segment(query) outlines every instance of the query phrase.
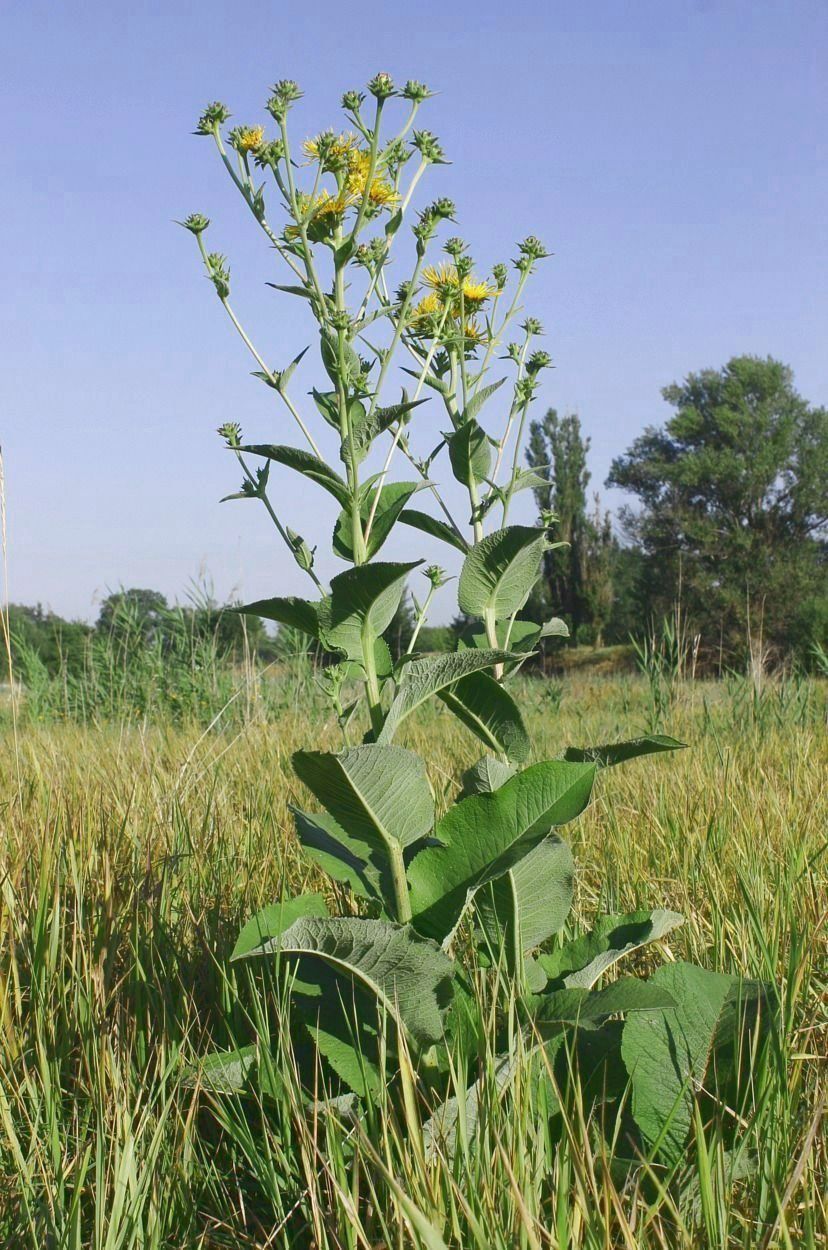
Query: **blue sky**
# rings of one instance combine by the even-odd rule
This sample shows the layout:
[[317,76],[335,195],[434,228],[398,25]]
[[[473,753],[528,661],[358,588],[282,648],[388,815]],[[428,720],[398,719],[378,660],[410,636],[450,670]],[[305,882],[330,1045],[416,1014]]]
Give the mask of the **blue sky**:
[[[658,391],[668,382],[742,352],[776,355],[793,366],[799,388],[812,402],[828,402],[826,155],[828,7],[823,0],[587,0],[503,3],[229,3],[6,2],[3,21],[4,176],[0,182],[0,228],[3,246],[0,436],[5,458],[11,600],[42,601],[63,614],[94,617],[99,596],[120,584],[158,587],[174,599],[193,577],[209,574],[219,597],[305,593],[304,582],[255,504],[218,504],[238,475],[213,430],[233,418],[259,441],[292,441],[293,434],[266,388],[248,376],[250,365],[199,269],[192,239],[172,223],[195,209],[212,217],[211,244],[231,257],[236,307],[268,358],[281,365],[313,338],[297,302],[273,295],[274,261],[207,142],[190,135],[203,104],[220,97],[239,121],[269,120],[261,108],[274,79],[294,76],[307,93],[294,118],[297,138],[339,123],[338,98],[379,69],[426,81],[441,93],[427,105],[423,123],[439,135],[453,163],[432,173],[425,195],[450,194],[458,203],[460,228],[483,267],[513,254],[513,240],[535,231],[554,252],[530,292],[526,308],[543,319],[556,368],[546,376],[538,408],[576,409],[592,439],[593,483],[601,487],[610,463],[645,426],[669,415]],[[325,548],[333,516],[285,469],[276,492],[288,523]],[[445,557],[410,530],[389,555]],[[423,450],[440,420],[423,415]]]

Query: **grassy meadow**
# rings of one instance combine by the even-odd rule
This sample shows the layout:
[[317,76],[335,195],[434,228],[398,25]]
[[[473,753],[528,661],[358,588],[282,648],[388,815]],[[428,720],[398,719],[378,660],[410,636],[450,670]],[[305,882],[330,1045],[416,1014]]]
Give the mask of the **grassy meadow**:
[[[263,1003],[227,961],[243,919],[284,892],[330,888],[303,855],[292,831],[289,804],[306,800],[290,768],[291,751],[311,743],[336,749],[340,733],[303,673],[270,676],[267,698],[244,689],[226,716],[136,715],[78,719],[5,714],[0,751],[0,1245],[22,1250],[299,1247],[320,1250],[652,1248],[825,1246],[828,1232],[828,1139],[822,1119],[828,1046],[826,692],[824,681],[679,683],[660,727],[689,744],[689,750],[603,772],[595,801],[567,833],[579,865],[575,919],[584,926],[599,912],[661,906],[684,912],[686,923],[638,961],[640,967],[680,958],[771,982],[779,998],[779,1023],[733,1106],[699,1105],[684,1167],[670,1176],[643,1157],[634,1169],[617,1169],[593,1130],[591,1106],[576,1076],[562,1091],[563,1117],[550,1116],[535,1054],[519,1062],[513,1083],[500,1095],[490,1052],[478,1055],[484,1113],[478,1138],[450,1156],[424,1148],[425,1094],[412,1087],[402,1110],[381,1091],[358,1119],[308,1102],[301,1089],[278,987]],[[524,679],[526,711],[538,759],[578,746],[628,737],[653,726],[651,691],[642,677],[573,674],[559,680]],[[402,739],[425,756],[439,805],[456,792],[458,773],[480,753],[450,713],[434,708],[413,722]],[[209,1048],[241,1044],[269,1036],[272,1060],[267,1086],[245,1100],[202,1089],[191,1065]],[[476,1008],[493,1021],[513,1018],[507,986],[480,969]]]

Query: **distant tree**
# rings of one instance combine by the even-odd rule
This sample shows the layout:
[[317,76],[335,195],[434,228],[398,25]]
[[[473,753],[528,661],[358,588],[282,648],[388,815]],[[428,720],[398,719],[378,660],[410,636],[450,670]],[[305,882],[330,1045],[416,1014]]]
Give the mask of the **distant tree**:
[[554,530],[556,539],[568,545],[547,553],[544,563],[544,585],[534,594],[531,613],[562,616],[568,623],[573,641],[600,644],[612,610],[613,556],[616,548],[609,513],[602,513],[597,495],[592,513],[588,513],[587,490],[591,475],[586,464],[591,440],[582,434],[579,416],[573,413],[560,417],[555,409],[550,409],[542,420],[531,423],[527,458],[529,465],[547,481],[533,489],[540,512],[552,512],[558,517]]
[[[39,605],[30,606],[11,604],[8,611],[13,665],[19,657],[22,649],[27,649],[36,655],[51,676],[61,672],[77,673],[83,668],[85,649],[92,628],[84,622],[69,621]],[[4,679],[8,679],[8,661],[4,648],[0,671]]]
[[162,627],[165,615],[169,610],[166,597],[159,591],[143,588],[130,588],[111,593],[102,601],[95,629],[102,634],[110,634],[114,631],[127,630],[142,635],[147,641]]
[[648,427],[625,454],[613,462],[607,484],[630,491],[640,500],[640,510],[625,509],[621,515],[627,535],[644,548],[646,593],[653,616],[663,612],[681,595],[684,610],[710,651],[720,647],[730,661],[746,653],[749,631],[780,651],[812,642],[828,618],[826,575],[826,526],[828,522],[828,410],[809,405],[794,388],[791,370],[775,359],[744,356],[732,358],[723,369],[698,372],[661,392],[676,412],[662,428]]

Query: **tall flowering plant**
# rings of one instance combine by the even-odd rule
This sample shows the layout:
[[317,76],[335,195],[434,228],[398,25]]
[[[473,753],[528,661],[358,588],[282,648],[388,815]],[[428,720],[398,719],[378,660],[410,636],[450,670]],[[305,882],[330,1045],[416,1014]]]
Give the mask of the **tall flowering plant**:
[[[649,978],[606,979],[618,960],[675,929],[682,917],[666,910],[607,916],[574,941],[557,941],[572,905],[574,863],[559,829],[586,809],[599,769],[682,745],[663,736],[564,751],[559,759],[536,760],[511,680],[545,636],[567,633],[560,619],[540,625],[520,616],[553,541],[554,515],[533,526],[508,523],[514,497],[539,481],[521,458],[526,417],[551,357],[537,344],[542,325],[522,308],[528,282],[549,253],[535,235],[518,243],[513,261],[481,273],[462,238],[449,233],[456,205],[441,197],[415,210],[415,194],[433,167],[446,162],[440,141],[416,122],[431,92],[416,80],[399,88],[381,72],[366,87],[342,96],[345,124],[294,144],[288,121],[301,92],[293,80],[276,82],[266,106],[273,124],[227,127],[228,109],[216,102],[203,111],[196,132],[208,138],[283,270],[276,286],[314,326],[324,389],[313,387],[310,415],[291,387],[307,349],[278,369],[261,353],[234,310],[228,261],[207,247],[208,218],[196,213],[185,219],[221,305],[257,364],[256,373],[296,425],[301,444],[245,442],[236,422],[219,429],[242,469],[240,497],[261,500],[287,550],[312,584],[311,598],[273,597],[240,609],[302,631],[329,655],[320,679],[343,732],[342,751],[299,750],[292,763],[314,806],[294,813],[297,838],[332,882],[330,895],[306,894],[273,903],[245,924],[233,952],[234,961],[276,961],[289,977],[296,1034],[311,1043],[328,1082],[363,1097],[399,1072],[402,1046],[424,1088],[439,1089],[447,1047],[469,1022],[470,964],[508,975],[527,1037],[552,1060],[587,1033],[606,1064],[621,1060],[630,1076],[635,1132],[663,1152],[680,1152],[690,1123],[694,1089],[737,1016],[737,1001],[760,1002],[760,989],[677,962]],[[444,543],[462,558],[457,597],[460,610],[479,623],[465,647],[445,654],[418,655],[416,641],[445,572],[430,565],[409,651],[395,664],[383,637],[418,562],[377,559],[396,525],[406,525]],[[438,816],[425,762],[401,743],[407,719],[433,698],[441,701],[483,748],[480,760],[463,775],[457,800]],[[323,585],[312,548],[271,499],[271,473],[296,472],[337,502],[332,549],[347,567]],[[204,1071],[224,1088],[250,1081],[262,1054],[258,1044],[211,1058]],[[466,1099],[446,1098],[434,1115],[431,1131],[452,1134],[461,1110],[468,1129],[477,1094],[471,1071]],[[444,433],[429,451],[417,439],[419,408],[429,399],[441,412]],[[440,485],[450,474],[468,498],[462,514],[454,516]],[[388,264],[408,243],[408,277],[392,289]],[[337,444],[338,467],[321,450],[328,430]],[[512,1060],[506,1050],[500,1071],[506,1086]]]

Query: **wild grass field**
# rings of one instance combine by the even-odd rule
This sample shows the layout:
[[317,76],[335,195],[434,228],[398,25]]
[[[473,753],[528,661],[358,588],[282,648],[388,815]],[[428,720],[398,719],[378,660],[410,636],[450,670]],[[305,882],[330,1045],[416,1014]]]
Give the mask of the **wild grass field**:
[[[302,797],[289,763],[292,751],[310,741],[337,747],[338,733],[306,688],[283,676],[278,712],[263,720],[246,694],[250,715],[210,726],[162,717],[92,721],[7,719],[0,743],[0,1245],[41,1250],[279,1247],[372,1250],[635,1248],[825,1246],[828,1229],[828,1148],[823,1121],[828,1014],[825,683],[689,683],[678,688],[661,727],[688,744],[688,750],[604,771],[593,806],[568,830],[579,869],[574,920],[584,925],[598,912],[662,906],[683,912],[687,921],[638,965],[682,958],[771,983],[778,998],[778,1025],[733,1106],[700,1100],[684,1165],[670,1175],[643,1156],[632,1170],[616,1168],[593,1129],[591,1105],[576,1077],[560,1090],[564,1113],[552,1115],[537,1056],[524,1056],[509,1087],[500,1091],[490,1052],[478,1055],[482,1112],[479,1135],[450,1155],[424,1147],[425,1096],[412,1085],[402,1110],[381,1091],[359,1119],[308,1102],[300,1087],[277,988],[265,1008],[227,961],[240,927],[253,910],[287,892],[327,887],[295,841],[288,805]],[[575,675],[558,682],[525,678],[525,706],[538,759],[576,745],[627,738],[649,726],[653,710],[642,678]],[[425,757],[439,806],[456,792],[458,773],[480,753],[447,710],[413,721],[404,739]],[[273,1062],[253,1097],[221,1096],[201,1088],[192,1065],[209,1048],[246,1042],[269,1036]],[[479,970],[476,1010],[508,1030],[512,1003],[495,974]]]

